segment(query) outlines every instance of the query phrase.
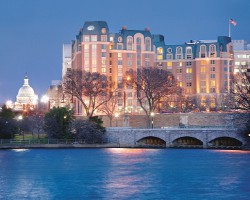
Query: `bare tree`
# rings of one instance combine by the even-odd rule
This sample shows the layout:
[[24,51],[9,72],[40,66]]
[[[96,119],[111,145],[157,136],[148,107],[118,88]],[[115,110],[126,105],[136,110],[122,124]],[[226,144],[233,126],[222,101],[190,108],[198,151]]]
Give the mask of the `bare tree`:
[[110,121],[110,127],[112,127],[112,123],[116,109],[117,109],[118,97],[117,90],[114,91],[109,93],[110,97],[110,100],[105,102],[98,110],[101,112],[105,113],[109,119]]
[[95,111],[96,111],[104,104],[108,101],[110,100],[111,96],[106,94],[108,93],[110,88],[111,88],[111,84],[108,80],[106,76],[99,73],[95,73],[87,72],[80,70],[75,70],[75,69],[66,75],[66,76],[63,83],[63,89],[64,93],[72,96],[76,98],[80,101],[84,108],[86,114],[88,118],[92,117]]
[[28,117],[29,127],[29,128],[31,132],[33,137],[34,137],[34,132],[36,132],[38,137],[39,138],[40,138],[40,134],[43,129],[44,125],[44,117],[38,114],[35,114],[35,115]]
[[141,107],[144,111],[147,117],[148,121],[148,127],[150,127],[150,119],[151,113],[152,113],[156,110],[159,103],[169,95],[174,93],[174,90],[176,87],[175,81],[173,75],[166,71],[156,68],[150,67],[148,68],[141,68],[136,71],[128,71],[126,80],[124,80],[126,84],[126,86],[131,88],[135,90],[137,97],[137,99]]
[[243,72],[236,74],[233,79],[233,84],[231,88],[231,91],[234,96],[235,105],[236,109],[239,109],[249,111],[250,109],[250,73],[248,72]]

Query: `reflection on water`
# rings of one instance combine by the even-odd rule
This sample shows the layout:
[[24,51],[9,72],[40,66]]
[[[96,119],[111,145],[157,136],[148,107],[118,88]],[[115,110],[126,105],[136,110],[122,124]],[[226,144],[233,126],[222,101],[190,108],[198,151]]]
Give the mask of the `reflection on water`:
[[234,153],[239,154],[250,154],[250,151],[240,150],[214,150],[217,152],[227,153],[230,154]]
[[22,152],[29,151],[29,149],[12,149],[12,151],[18,152]]
[[25,151],[21,151],[10,150],[0,151],[0,161],[1,165],[0,178],[0,199],[109,199],[249,199],[250,191],[248,187],[250,178],[249,168],[250,164],[250,152],[235,150],[226,151],[224,150],[196,150],[158,149],[140,149],[112,148],[110,149],[53,149],[37,149]]

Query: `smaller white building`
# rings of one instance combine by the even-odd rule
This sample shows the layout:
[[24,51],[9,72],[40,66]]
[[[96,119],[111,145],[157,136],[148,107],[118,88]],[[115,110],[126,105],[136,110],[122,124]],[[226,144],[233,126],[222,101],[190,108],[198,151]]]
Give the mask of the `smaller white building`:
[[24,79],[24,83],[22,87],[20,88],[16,97],[16,101],[15,104],[14,109],[18,111],[25,111],[34,110],[37,105],[38,101],[38,97],[35,93],[33,89],[29,84],[29,80],[27,74]]

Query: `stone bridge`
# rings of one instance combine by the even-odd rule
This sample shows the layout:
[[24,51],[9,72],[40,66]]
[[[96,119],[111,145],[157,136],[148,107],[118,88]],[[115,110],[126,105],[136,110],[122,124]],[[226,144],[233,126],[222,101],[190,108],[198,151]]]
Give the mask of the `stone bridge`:
[[107,142],[112,143],[118,143],[122,147],[130,147],[149,146],[153,146],[158,145],[166,147],[177,146],[190,145],[194,146],[195,145],[206,148],[216,146],[216,147],[223,146],[243,146],[247,143],[242,136],[236,128],[172,128],[150,129],[135,129],[124,127],[114,127],[112,128],[107,128],[106,134],[105,134]]

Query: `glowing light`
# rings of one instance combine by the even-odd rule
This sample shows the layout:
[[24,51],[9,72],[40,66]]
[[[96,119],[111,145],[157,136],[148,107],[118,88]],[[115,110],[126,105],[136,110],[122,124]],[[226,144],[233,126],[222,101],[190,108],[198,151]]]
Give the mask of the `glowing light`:
[[115,117],[118,118],[119,117],[119,113],[115,113]]
[[155,115],[154,112],[151,112],[150,116],[151,115],[153,117]]
[[6,107],[9,108],[13,108],[13,102],[11,100],[7,100],[6,103]]
[[49,99],[50,98],[46,95],[44,95],[43,97],[42,95],[41,102],[44,103],[48,103]]
[[22,114],[21,116],[20,114],[17,118],[17,120],[22,120],[23,118]]

